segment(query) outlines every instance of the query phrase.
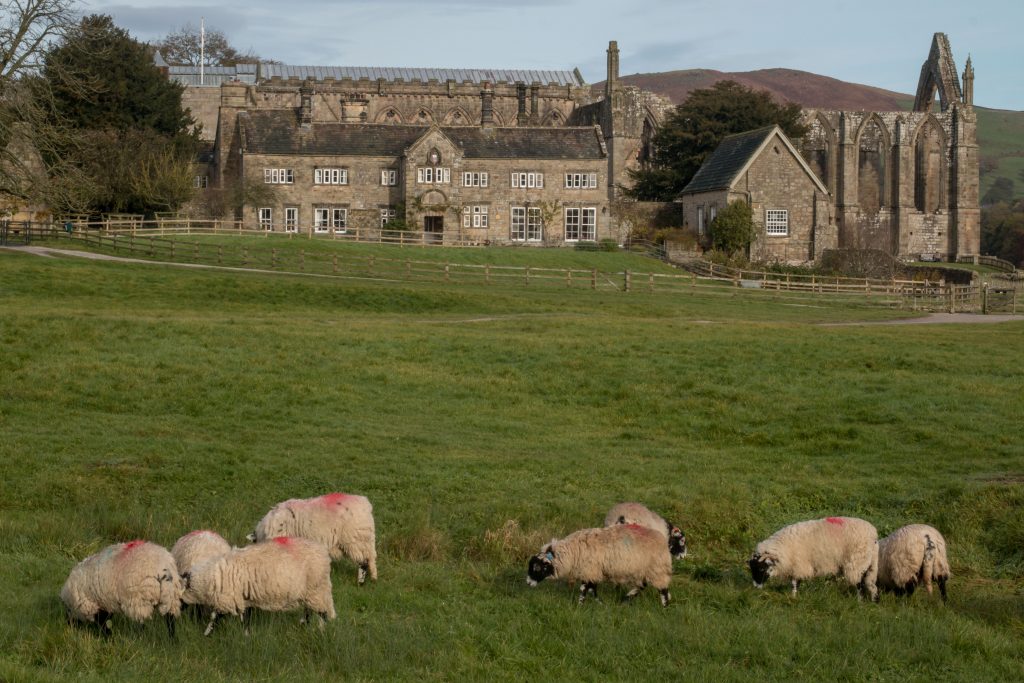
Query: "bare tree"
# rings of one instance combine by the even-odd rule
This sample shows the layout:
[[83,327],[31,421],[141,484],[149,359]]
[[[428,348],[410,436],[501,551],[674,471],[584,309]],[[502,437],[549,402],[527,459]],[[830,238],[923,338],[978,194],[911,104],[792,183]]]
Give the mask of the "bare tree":
[[190,23],[170,33],[156,44],[164,58],[171,65],[214,66],[231,66],[242,63],[253,63],[261,60],[252,50],[241,52],[231,46],[225,34],[217,29],[205,29],[205,49],[201,46],[202,41],[199,28]]

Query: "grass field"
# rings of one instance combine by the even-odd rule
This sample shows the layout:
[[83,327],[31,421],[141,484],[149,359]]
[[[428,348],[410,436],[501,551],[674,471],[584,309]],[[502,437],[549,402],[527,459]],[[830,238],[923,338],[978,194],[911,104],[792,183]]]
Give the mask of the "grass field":
[[[0,253],[0,680],[125,679],[220,680],[655,680],[1020,680],[1024,675],[1024,448],[1021,441],[1024,322],[938,326],[824,326],[817,323],[892,318],[889,309],[796,305],[738,296],[506,290],[213,272]],[[274,502],[336,490],[364,493],[375,503],[381,580],[357,588],[354,565],[338,564],[333,575],[338,619],[321,631],[297,625],[299,614],[257,615],[249,638],[231,621],[204,640],[201,623],[182,622],[172,643],[158,621],[139,628],[117,619],[111,639],[65,624],[57,592],[75,562],[110,543],[142,536],[168,546],[191,528],[214,528],[237,544]],[[884,534],[908,522],[930,522],[947,534],[954,574],[948,606],[925,595],[862,604],[839,583],[819,579],[791,600],[784,585],[753,590],[744,564],[756,542],[786,523],[833,514],[865,516]],[[602,602],[577,607],[565,584],[525,585],[526,558],[552,537],[599,523],[612,503],[639,498],[685,528],[692,556],[676,564],[672,606],[663,610],[650,590],[629,605],[613,587],[601,590]]]

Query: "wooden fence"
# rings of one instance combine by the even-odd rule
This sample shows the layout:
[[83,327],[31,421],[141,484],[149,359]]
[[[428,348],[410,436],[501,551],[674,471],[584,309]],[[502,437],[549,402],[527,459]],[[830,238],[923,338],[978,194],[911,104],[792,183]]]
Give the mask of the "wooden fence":
[[89,230],[65,231],[52,226],[31,229],[36,238],[65,239],[127,257],[329,277],[342,277],[471,284],[490,286],[559,288],[565,290],[581,290],[712,295],[762,297],[775,300],[876,305],[923,311],[973,312],[1016,312],[1019,298],[1015,287],[990,288],[982,285],[959,285],[943,282],[802,275],[735,269],[708,263],[691,264],[691,273],[659,273],[631,271],[609,272],[591,269],[475,264],[408,258],[391,258],[296,248],[281,249],[269,246],[230,245],[117,231]]
[[1016,266],[1012,263],[994,256],[980,255],[959,255],[957,258],[957,263],[972,263],[976,265],[984,265],[1006,272],[1016,272]]

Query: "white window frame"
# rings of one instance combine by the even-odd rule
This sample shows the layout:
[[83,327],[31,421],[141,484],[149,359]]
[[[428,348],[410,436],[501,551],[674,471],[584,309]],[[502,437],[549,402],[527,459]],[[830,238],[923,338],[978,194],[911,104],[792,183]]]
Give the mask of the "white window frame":
[[596,241],[596,207],[566,207],[564,213],[565,242],[587,241]]
[[381,186],[397,186],[397,170],[393,169],[381,169]]
[[262,230],[269,231],[273,231],[273,209],[269,207],[260,207],[257,212],[259,225]]
[[299,212],[298,207],[284,207],[284,232],[295,233],[298,233]]
[[422,167],[417,169],[417,184],[446,184],[450,183],[450,173],[451,169],[448,167]]
[[331,212],[331,226],[335,234],[343,234],[347,232],[347,209],[340,207],[332,207]]
[[484,188],[488,187],[489,176],[488,172],[473,172],[467,171],[463,173],[463,181],[462,183],[464,187],[480,187]]
[[293,170],[290,168],[264,168],[264,184],[293,184],[294,180]]
[[511,175],[511,187],[515,189],[543,189],[544,185],[544,174],[540,172],[513,172]]
[[199,189],[204,189],[208,188],[209,180],[209,175],[195,175],[193,182],[193,187]]
[[463,227],[468,228],[478,228],[487,229],[489,226],[489,205],[478,205],[468,206],[463,206]]
[[705,217],[705,206],[702,204],[697,206],[697,231],[698,235],[704,235],[706,230]]
[[717,216],[717,204],[712,204],[709,209],[708,224],[710,226],[716,220]]
[[380,208],[380,224],[382,228],[389,222],[397,218],[397,210],[393,208]]
[[314,184],[319,185],[348,185],[348,169],[340,167],[325,167],[314,169]]
[[576,173],[565,173],[565,189],[597,189],[597,173],[578,172]]
[[788,236],[788,210],[784,209],[765,209],[765,231],[767,236]]
[[330,226],[330,213],[331,209],[328,207],[314,207],[314,233],[325,233],[329,232]]
[[541,209],[538,207],[527,207],[526,234],[526,241],[531,242],[538,242],[542,240],[543,234],[543,220],[541,214]]

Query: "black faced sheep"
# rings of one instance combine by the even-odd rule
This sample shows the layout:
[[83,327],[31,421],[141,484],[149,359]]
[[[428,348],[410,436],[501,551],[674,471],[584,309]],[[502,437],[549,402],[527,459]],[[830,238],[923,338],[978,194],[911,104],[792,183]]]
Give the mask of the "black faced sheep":
[[606,514],[605,527],[617,524],[637,524],[654,530],[666,537],[670,553],[675,560],[683,559],[687,554],[687,548],[685,534],[676,526],[655,513],[642,504],[633,502],[624,502],[616,505]]

